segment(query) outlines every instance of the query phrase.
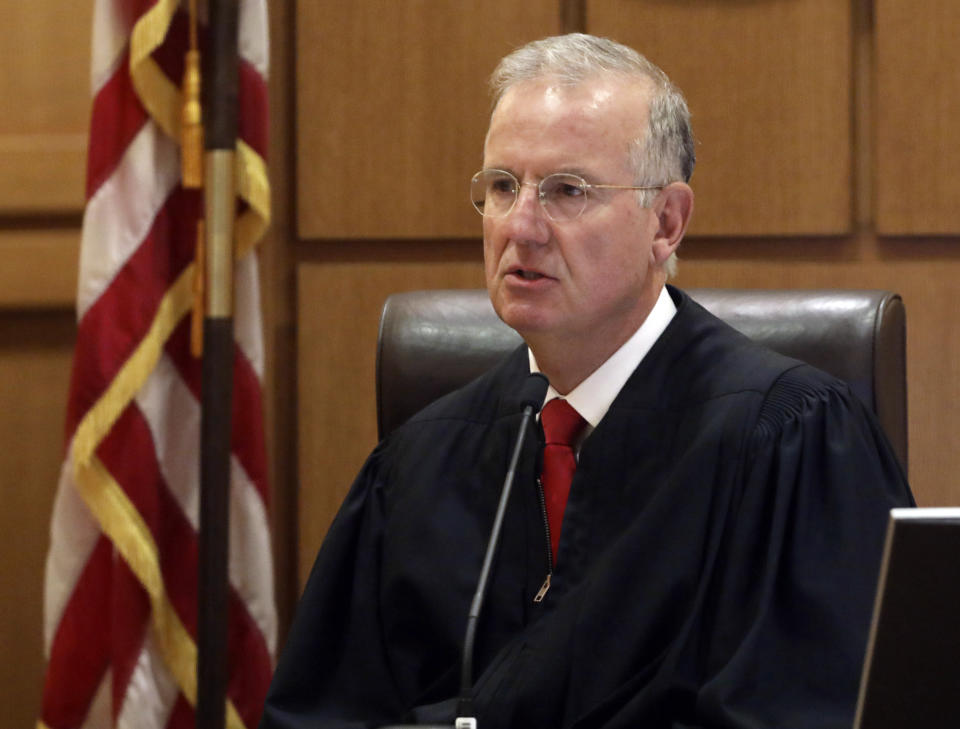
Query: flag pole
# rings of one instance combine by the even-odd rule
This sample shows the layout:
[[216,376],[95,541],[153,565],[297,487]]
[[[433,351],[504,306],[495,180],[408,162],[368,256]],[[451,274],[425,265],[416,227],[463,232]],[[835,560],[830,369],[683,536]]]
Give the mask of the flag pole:
[[234,159],[238,126],[238,0],[209,0],[208,41],[205,56],[203,88],[204,103],[205,297],[203,328],[200,527],[198,605],[198,652],[196,726],[200,729],[224,729],[228,666],[227,662],[229,499],[234,347],[233,308],[235,190]]

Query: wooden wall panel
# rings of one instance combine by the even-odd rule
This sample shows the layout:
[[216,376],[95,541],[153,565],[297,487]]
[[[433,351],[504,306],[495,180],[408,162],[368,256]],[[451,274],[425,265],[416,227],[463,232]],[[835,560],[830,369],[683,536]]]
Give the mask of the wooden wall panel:
[[57,228],[42,227],[0,230],[0,260],[4,261],[0,269],[0,309],[25,307],[29,308],[72,307],[76,297],[76,287],[78,270],[80,231],[72,227]]
[[686,95],[692,112],[698,160],[692,183],[698,197],[691,232],[700,235],[768,235],[837,234],[851,231],[852,211],[851,90],[852,14],[849,0],[762,0],[751,2],[720,0],[587,0],[587,32],[610,36],[633,47],[661,66]]
[[270,144],[268,156],[271,187],[271,226],[259,247],[264,329],[265,375],[263,386],[264,410],[272,493],[270,508],[273,533],[276,597],[281,645],[300,593],[297,578],[297,440],[295,436],[297,423],[295,259],[296,250],[294,185],[295,145],[294,103],[296,88],[294,73],[295,47],[295,17],[294,0],[273,0],[269,3],[270,19]]
[[389,245],[329,244],[329,258],[301,263],[298,269],[298,310],[297,349],[299,420],[299,575],[303,585],[326,530],[346,492],[377,439],[374,383],[376,342],[381,305],[390,293],[425,288],[475,288],[483,285],[480,241],[445,243],[442,248],[413,243],[404,244],[404,256],[389,252]]
[[0,663],[0,698],[4,702],[2,727],[34,727],[38,715],[44,663],[42,652],[42,609],[44,564],[49,541],[50,515],[63,452],[63,428],[75,329],[72,312],[26,312],[0,311],[0,424],[0,502],[0,551],[3,561],[0,589],[0,643],[3,647],[3,659]]
[[89,62],[92,3],[28,2],[0,0],[0,14],[5,32],[0,48],[0,92],[4,105],[0,120],[0,309],[0,497],[0,553],[4,558],[0,590],[0,642],[5,656],[0,664],[0,702],[4,706],[2,726],[34,726],[39,712],[44,669],[43,646],[43,586],[52,504],[63,454],[63,430],[76,324],[72,308],[76,285],[79,215],[84,199],[85,155],[89,108]]
[[560,13],[557,0],[468,0],[452,3],[435,0],[355,0],[299,0],[297,6],[298,52],[297,67],[298,221],[301,238],[467,237],[477,234],[476,214],[468,203],[469,178],[480,166],[489,107],[485,82],[499,58],[517,44],[559,31]]
[[0,47],[0,96],[5,102],[0,120],[0,214],[77,211],[82,207],[84,195],[84,162],[89,101],[89,56],[92,3],[72,3],[67,10],[62,3],[0,0],[0,16],[7,31]]
[[897,0],[876,0],[875,26],[876,94],[876,209],[877,231],[882,234],[960,234],[960,77],[957,70],[960,64],[960,4],[954,0],[918,0],[908,3]]

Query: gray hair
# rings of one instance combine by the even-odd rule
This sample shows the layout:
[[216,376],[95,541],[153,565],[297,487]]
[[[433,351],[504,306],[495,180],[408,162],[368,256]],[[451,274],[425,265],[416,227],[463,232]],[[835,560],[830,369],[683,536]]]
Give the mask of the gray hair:
[[[518,83],[550,77],[570,86],[575,86],[594,76],[611,73],[642,78],[652,83],[653,91],[649,106],[647,129],[632,140],[628,152],[637,185],[666,183],[681,180],[687,183],[692,175],[695,163],[695,145],[688,106],[682,94],[661,69],[633,49],[609,39],[578,33],[540,39],[517,49],[502,59],[491,76],[490,83],[494,109],[507,91]],[[638,192],[639,205],[648,206],[656,195],[654,191]],[[672,255],[666,266],[667,275],[673,277],[676,272],[676,258]]]

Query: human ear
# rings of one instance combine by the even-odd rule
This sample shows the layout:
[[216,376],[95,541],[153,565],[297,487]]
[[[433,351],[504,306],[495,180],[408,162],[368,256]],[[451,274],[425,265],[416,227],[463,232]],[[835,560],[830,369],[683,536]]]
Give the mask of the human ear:
[[694,196],[692,189],[686,183],[674,182],[665,187],[657,197],[653,207],[658,219],[658,229],[653,240],[652,253],[656,264],[663,264],[679,246],[693,212]]

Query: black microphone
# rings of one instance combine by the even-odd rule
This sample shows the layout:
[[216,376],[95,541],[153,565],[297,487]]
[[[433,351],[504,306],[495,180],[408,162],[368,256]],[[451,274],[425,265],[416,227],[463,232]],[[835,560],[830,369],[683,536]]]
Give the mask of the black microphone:
[[493,559],[495,555],[520,453],[530,421],[541,408],[549,385],[548,379],[542,373],[531,373],[524,382],[520,394],[520,398],[523,414],[511,460],[506,474],[478,582],[468,615],[462,659],[460,696],[457,709],[456,729],[477,729],[473,710],[472,689],[473,652],[477,623],[485,596]]
[[[549,384],[548,379],[540,373],[530,373],[520,389],[520,402],[523,409],[521,422],[515,445],[505,478],[477,585],[468,615],[462,657],[460,692],[453,729],[477,729],[476,719],[473,713],[473,653],[477,623],[486,592],[492,564],[498,544],[503,521],[523,443],[531,420],[541,409]],[[380,729],[451,729],[450,725],[391,725]]]

